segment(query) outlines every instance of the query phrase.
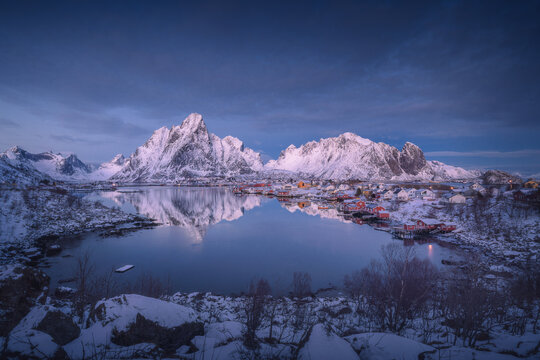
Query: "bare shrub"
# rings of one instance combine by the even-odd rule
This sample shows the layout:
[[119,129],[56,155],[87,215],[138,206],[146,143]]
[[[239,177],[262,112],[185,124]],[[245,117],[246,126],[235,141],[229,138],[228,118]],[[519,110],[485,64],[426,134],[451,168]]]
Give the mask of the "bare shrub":
[[445,296],[442,300],[441,307],[445,323],[452,331],[454,335],[454,344],[458,338],[462,339],[464,345],[469,346],[474,346],[478,340],[481,334],[489,334],[490,328],[497,309],[497,293],[489,289],[482,280],[481,271],[478,265],[478,259],[470,258],[464,268],[458,273],[451,277],[446,286]]
[[357,298],[361,295],[365,300],[369,311],[379,329],[400,333],[422,312],[432,295],[435,282],[438,277],[438,271],[429,260],[420,260],[414,256],[413,248],[402,246],[398,244],[390,244],[382,247],[382,260],[375,260],[366,268],[346,278],[346,286]]
[[267,298],[271,293],[271,289],[268,281],[264,279],[260,279],[258,282],[252,281],[249,287],[248,294],[246,298],[244,310],[245,320],[244,345],[249,349],[253,349],[258,347],[256,332],[259,328],[261,326],[263,314],[265,310],[265,305]]
[[292,291],[292,296],[295,297],[301,298],[312,295],[311,285],[312,281],[310,274],[306,272],[296,272],[293,274]]
[[155,298],[158,298],[162,296],[167,295],[171,293],[171,289],[170,276],[168,279],[166,284],[163,284],[159,278],[155,277],[149,273],[145,272],[140,275],[137,279],[134,284],[127,286],[124,290],[124,292],[127,292]]

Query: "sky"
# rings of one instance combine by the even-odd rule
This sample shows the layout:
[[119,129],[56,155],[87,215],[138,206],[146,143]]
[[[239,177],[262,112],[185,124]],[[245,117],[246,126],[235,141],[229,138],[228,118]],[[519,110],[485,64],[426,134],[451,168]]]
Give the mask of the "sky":
[[234,135],[267,159],[275,158],[289,145],[335,136],[347,131],[401,148],[408,140],[423,148],[427,158],[469,168],[498,168],[527,175],[540,174],[540,1],[351,1],[245,1],[175,1],[5,1],[0,1],[0,150],[18,145],[32,152],[74,152],[85,162],[103,162],[120,152],[128,156],[159,127],[180,124],[189,113],[201,112],[209,130],[219,136]]

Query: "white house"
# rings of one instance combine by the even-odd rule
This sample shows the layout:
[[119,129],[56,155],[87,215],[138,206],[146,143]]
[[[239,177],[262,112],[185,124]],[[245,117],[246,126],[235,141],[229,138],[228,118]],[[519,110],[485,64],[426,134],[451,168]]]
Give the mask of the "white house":
[[432,190],[428,189],[424,189],[422,190],[421,191],[421,195],[422,197],[431,198],[435,198],[435,194]]
[[415,198],[416,196],[416,192],[417,190],[413,188],[406,190],[408,194],[409,198]]
[[397,199],[400,201],[407,201],[409,200],[409,196],[407,191],[403,190],[401,190],[401,191],[397,193]]
[[455,204],[462,204],[466,203],[466,197],[460,194],[455,194],[457,195],[454,195],[449,198],[449,202]]
[[384,194],[382,196],[383,199],[386,200],[390,200],[392,199],[394,195],[392,191],[389,190],[389,191],[384,192]]

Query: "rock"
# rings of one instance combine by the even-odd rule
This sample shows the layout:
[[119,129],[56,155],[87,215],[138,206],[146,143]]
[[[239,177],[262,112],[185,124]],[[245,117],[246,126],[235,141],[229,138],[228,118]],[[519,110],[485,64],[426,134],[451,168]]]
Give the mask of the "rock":
[[57,244],[53,244],[48,247],[46,253],[47,256],[53,256],[59,254],[62,250],[61,246]]
[[80,333],[80,329],[69,316],[60,311],[49,311],[35,329],[49,334],[58,345],[65,345],[78,337]]
[[46,295],[50,278],[41,271],[36,269],[19,265],[6,265],[0,267],[0,309],[3,309],[0,313],[0,336],[6,336],[10,331],[29,311],[32,306],[40,300],[45,300],[46,296],[39,295]]
[[121,346],[130,346],[141,343],[153,343],[157,345],[169,354],[173,354],[177,348],[190,343],[191,339],[198,335],[204,335],[204,327],[202,323],[196,322],[191,322],[172,328],[163,327],[156,322],[150,321],[140,314],[137,314],[135,322],[130,324],[126,331],[113,330],[112,338],[112,342]]
[[494,185],[506,185],[511,183],[514,184],[520,184],[524,181],[518,177],[503,171],[497,170],[488,170],[483,174],[481,178],[483,184]]
[[60,299],[69,299],[73,297],[76,293],[76,290],[72,288],[63,286],[60,286],[55,289],[55,297],[59,298]]

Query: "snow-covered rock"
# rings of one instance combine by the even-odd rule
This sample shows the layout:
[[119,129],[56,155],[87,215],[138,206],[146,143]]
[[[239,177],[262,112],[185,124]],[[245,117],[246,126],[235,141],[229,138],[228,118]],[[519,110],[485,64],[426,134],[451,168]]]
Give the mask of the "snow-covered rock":
[[376,143],[352,133],[344,133],[337,137],[322,139],[309,142],[297,148],[293,145],[282,151],[278,159],[269,161],[265,166],[266,171],[288,171],[312,177],[330,179],[354,179],[409,180],[421,180],[471,178],[478,177],[477,173],[453,167],[437,162],[430,162],[426,160],[422,151],[419,147],[409,142],[404,145],[401,151],[385,143]]
[[327,332],[322,324],[318,324],[313,327],[309,338],[303,348],[299,351],[298,358],[300,360],[325,360],[330,359],[353,360],[358,360],[359,358],[349,343],[343,339],[334,334]]
[[[85,354],[92,353],[92,351],[103,351],[110,348],[111,343],[118,346],[131,347],[137,344],[147,343],[151,341],[136,341],[144,336],[145,327],[155,333],[148,337],[155,341],[159,341],[160,337],[158,333],[162,328],[171,331],[176,331],[184,325],[194,323],[197,319],[197,314],[193,309],[170,302],[133,294],[127,294],[100,301],[95,306],[90,316],[90,326],[81,331],[80,337],[64,346],[66,353],[72,358],[84,358]],[[135,341],[133,344],[119,344],[119,342],[128,342]],[[202,332],[202,323],[200,327]]]
[[209,133],[201,115],[192,112],[180,125],[171,128],[163,127],[155,131],[151,137],[131,155],[122,169],[111,178],[115,180],[134,182],[172,181],[195,176],[228,176],[244,174],[249,174],[262,169],[262,163],[259,154],[244,145],[239,139],[229,136],[222,139],[213,134]]
[[346,338],[355,350],[359,351],[361,359],[386,360],[415,360],[420,358],[420,354],[424,353],[435,352],[435,348],[404,337],[389,333],[363,333],[365,334],[351,335]]

